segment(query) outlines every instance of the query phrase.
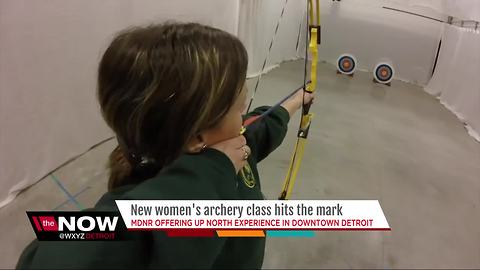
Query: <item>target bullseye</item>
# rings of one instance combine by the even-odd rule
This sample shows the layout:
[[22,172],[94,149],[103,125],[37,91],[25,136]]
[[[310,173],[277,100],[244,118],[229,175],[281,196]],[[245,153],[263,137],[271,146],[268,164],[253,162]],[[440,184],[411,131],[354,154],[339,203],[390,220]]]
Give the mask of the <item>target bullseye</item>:
[[337,73],[345,74],[347,75],[351,75],[355,72],[357,63],[355,57],[349,54],[343,54],[338,58],[337,63]]
[[380,63],[378,64],[377,64],[373,72],[375,82],[382,84],[390,84],[393,79],[395,73],[394,69],[391,64],[385,63]]

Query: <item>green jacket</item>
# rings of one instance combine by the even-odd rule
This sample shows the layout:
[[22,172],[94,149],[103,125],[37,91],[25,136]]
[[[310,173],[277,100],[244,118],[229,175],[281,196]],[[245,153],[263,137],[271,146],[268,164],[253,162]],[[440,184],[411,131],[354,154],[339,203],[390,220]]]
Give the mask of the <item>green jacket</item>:
[[[222,238],[218,237],[206,238],[181,237],[177,238],[166,237],[165,233],[160,231],[127,232],[131,240],[114,242],[102,241],[80,242],[34,241],[26,247],[19,260],[16,268],[125,268],[134,269],[147,268],[151,269],[160,268],[261,268],[264,254],[265,238]],[[251,172],[244,168],[237,176],[232,163],[226,155],[214,149],[208,149],[200,154],[186,154],[177,159],[174,163],[153,178],[136,185],[124,186],[104,195],[92,210],[105,211],[117,211],[115,200],[121,199],[142,200],[146,199],[155,200],[181,199],[190,200],[263,200],[257,168],[257,164],[282,143],[286,133],[289,114],[284,108],[280,107],[266,117],[252,125],[244,135],[252,151],[248,161]],[[255,115],[265,111],[269,107],[260,107],[248,115]]]

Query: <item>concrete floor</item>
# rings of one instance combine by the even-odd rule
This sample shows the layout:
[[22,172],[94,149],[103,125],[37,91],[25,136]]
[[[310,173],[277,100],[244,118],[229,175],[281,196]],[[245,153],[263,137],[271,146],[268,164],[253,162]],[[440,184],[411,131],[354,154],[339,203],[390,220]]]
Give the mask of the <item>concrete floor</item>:
[[[418,86],[396,81],[389,87],[372,83],[370,73],[357,72],[353,78],[335,74],[334,66],[320,64],[319,69],[319,84],[317,97],[312,109],[315,114],[304,159],[292,198],[299,199],[378,199],[392,228],[391,232],[317,232],[315,238],[273,238],[268,240],[264,268],[480,268],[480,145],[470,138],[459,120]],[[106,189],[107,172],[105,168],[106,159],[116,142],[108,141],[53,173],[71,194],[76,195],[77,204],[65,202],[67,198],[52,178],[48,177],[21,194],[12,204],[0,209],[0,268],[10,268],[14,266],[19,254],[26,244],[33,239],[34,234],[25,214],[25,210],[72,210],[93,205]],[[303,62],[287,62],[263,77],[254,105],[272,104],[303,82]],[[291,120],[291,127],[283,145],[259,166],[265,195],[273,199],[278,196],[293,147],[299,116]]]

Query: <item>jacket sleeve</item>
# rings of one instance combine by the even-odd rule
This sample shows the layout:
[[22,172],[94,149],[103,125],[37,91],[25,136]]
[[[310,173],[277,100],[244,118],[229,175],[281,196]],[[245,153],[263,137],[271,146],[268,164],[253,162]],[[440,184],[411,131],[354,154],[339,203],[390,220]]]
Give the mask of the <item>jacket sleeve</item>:
[[[245,135],[247,139],[248,143],[257,162],[261,161],[277,148],[283,141],[287,132],[290,118],[288,111],[279,105],[271,113],[255,122],[248,127]],[[245,119],[257,115],[261,114],[271,107],[264,106],[255,109],[250,113],[245,116]]]

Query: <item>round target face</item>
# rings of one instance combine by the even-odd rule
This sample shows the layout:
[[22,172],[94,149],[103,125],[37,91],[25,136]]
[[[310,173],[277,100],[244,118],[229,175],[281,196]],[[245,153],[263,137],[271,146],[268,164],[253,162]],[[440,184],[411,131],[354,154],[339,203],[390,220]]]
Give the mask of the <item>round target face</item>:
[[394,74],[394,70],[392,66],[386,63],[379,63],[375,68],[373,73],[376,81],[383,84],[387,84],[391,82],[393,80]]
[[344,54],[339,57],[337,63],[337,69],[340,73],[349,75],[354,73],[356,68],[356,60],[353,56],[348,54]]

